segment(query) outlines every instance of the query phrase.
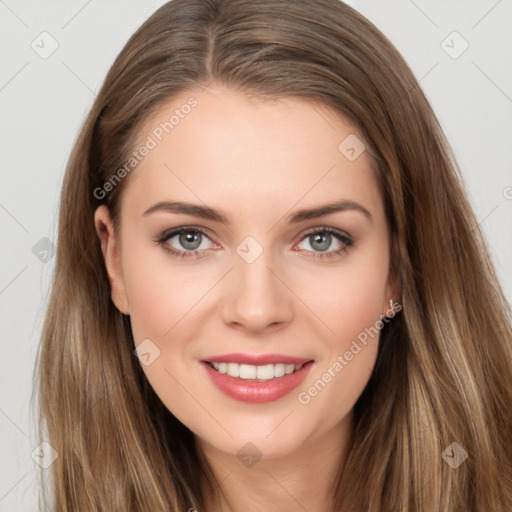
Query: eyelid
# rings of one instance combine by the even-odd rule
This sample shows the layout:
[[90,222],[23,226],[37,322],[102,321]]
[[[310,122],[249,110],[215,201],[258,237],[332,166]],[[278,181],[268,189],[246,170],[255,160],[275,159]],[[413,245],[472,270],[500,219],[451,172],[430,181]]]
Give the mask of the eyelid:
[[[318,225],[307,229],[299,234],[294,245],[294,246],[308,238],[308,237],[317,233],[327,233],[334,236],[345,246],[340,249],[322,252],[323,251],[317,251],[301,250],[300,252],[311,253],[313,257],[322,258],[326,259],[332,257],[338,253],[345,251],[354,244],[354,238],[344,230],[324,225]],[[155,238],[155,242],[163,246],[169,253],[173,253],[176,257],[185,256],[190,256],[199,258],[202,256],[195,256],[199,253],[203,253],[209,249],[195,250],[179,250],[172,248],[165,247],[165,243],[170,239],[184,232],[193,231],[197,232],[209,239],[213,243],[218,246],[219,244],[213,240],[210,234],[212,232],[207,228],[190,225],[185,225],[167,229]]]
[[216,237],[212,236],[213,232],[206,228],[197,226],[189,225],[185,225],[183,226],[179,226],[174,228],[170,228],[165,230],[155,238],[155,241],[159,241],[171,238],[184,232],[195,231],[205,236],[212,241],[215,241],[211,239]]
[[337,239],[342,245],[340,248],[327,251],[313,251],[301,249],[299,252],[307,253],[309,257],[316,258],[322,260],[336,259],[349,250],[354,244],[354,239],[351,235],[344,231],[339,229],[323,225],[325,226],[316,226],[307,230],[300,235],[298,240],[294,246],[306,240],[311,236],[318,233],[326,233]]
[[328,226],[319,226],[310,228],[303,233],[301,233],[299,241],[301,241],[307,237],[314,234],[319,233],[323,233],[325,232],[330,234],[337,235],[341,238],[345,238],[347,242],[352,242],[354,241],[353,237],[346,232],[346,231]]

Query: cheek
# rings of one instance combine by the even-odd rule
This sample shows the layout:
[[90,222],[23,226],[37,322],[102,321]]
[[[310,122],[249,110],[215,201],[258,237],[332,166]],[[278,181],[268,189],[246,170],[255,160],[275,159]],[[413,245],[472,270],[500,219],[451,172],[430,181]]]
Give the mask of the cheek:
[[380,317],[384,294],[384,288],[385,282],[381,277],[374,269],[373,272],[365,271],[359,274],[353,273],[343,281],[343,291],[338,294],[337,308],[331,308],[331,314],[335,325],[334,329],[341,337],[344,341],[357,337],[359,333],[376,322]]
[[151,247],[145,248],[130,247],[126,243],[126,256],[123,260],[123,269],[127,296],[129,304],[131,321],[135,344],[146,338],[161,340],[187,315],[205,292],[204,287],[204,275],[196,277],[189,267],[179,269],[170,259],[163,249]]
[[[192,420],[186,415],[181,417],[181,411],[191,411],[200,416],[200,411],[194,409],[194,403],[182,389],[193,389],[189,381],[191,373],[185,369],[187,342],[190,336],[186,329],[193,330],[194,307],[205,293],[199,284],[206,279],[203,272],[202,280],[186,266],[180,269],[168,257],[164,250],[152,247],[144,248],[126,243],[126,255],[123,259],[123,270],[130,311],[130,320],[135,346],[144,343],[151,357],[146,365],[141,358],[142,368],[152,388],[169,410],[187,424]],[[148,345],[147,339],[154,343]]]
[[321,356],[315,371],[299,391],[298,400],[310,413],[321,414],[325,411],[331,411],[326,419],[326,425],[332,426],[351,409],[364,389],[372,373],[377,356],[380,332],[383,324],[381,318],[382,306],[386,299],[386,288],[388,269],[388,262],[385,251],[372,251],[367,259],[361,252],[361,258],[351,260],[346,266],[341,266],[335,274],[330,270],[316,275],[315,281],[322,289],[317,288],[315,293],[309,295],[312,309],[320,312],[318,316],[328,328],[323,329]]
[[302,284],[304,297],[308,296],[308,301],[311,307],[326,326],[324,340],[333,348],[341,350],[367,328],[373,325],[379,320],[383,305],[386,301],[386,286],[388,271],[388,263],[382,252],[374,252],[371,258],[359,258],[355,253],[351,260],[340,266],[337,270],[329,269],[317,270],[314,275],[309,276],[309,292],[306,281]]
[[158,339],[165,332],[172,327],[173,313],[179,305],[179,300],[176,293],[176,287],[166,281],[165,276],[155,267],[147,267],[143,265],[132,265],[128,261],[125,282],[127,282],[126,290],[129,303],[131,323],[136,345],[143,338]]

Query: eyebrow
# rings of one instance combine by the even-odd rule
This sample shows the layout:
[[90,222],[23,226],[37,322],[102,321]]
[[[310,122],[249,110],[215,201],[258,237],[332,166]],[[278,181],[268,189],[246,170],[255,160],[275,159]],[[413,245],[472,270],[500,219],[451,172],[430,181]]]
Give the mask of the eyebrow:
[[[186,202],[176,201],[161,201],[152,206],[143,213],[143,216],[160,211],[172,213],[185,214],[218,222],[228,225],[230,224],[228,217],[224,211],[205,206]],[[320,217],[337,212],[350,211],[357,211],[361,213],[371,222],[374,222],[371,213],[364,207],[358,203],[350,200],[343,200],[316,207],[299,210],[291,214],[286,217],[287,222],[292,224]]]

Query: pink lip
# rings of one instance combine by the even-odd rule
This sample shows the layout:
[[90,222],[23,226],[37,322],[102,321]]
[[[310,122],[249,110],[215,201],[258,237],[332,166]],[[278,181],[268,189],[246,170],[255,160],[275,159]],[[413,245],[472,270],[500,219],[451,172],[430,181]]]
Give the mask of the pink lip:
[[304,364],[312,360],[311,358],[301,358],[279,354],[265,354],[255,355],[239,353],[231,353],[218,356],[206,357],[201,361],[221,363],[219,362],[246,364],[257,366],[260,366],[268,364],[277,364],[281,363],[286,364],[296,364],[294,365]]
[[[226,395],[236,400],[251,403],[264,403],[274,401],[286,395],[299,386],[305,379],[315,362],[306,359],[303,367],[299,370],[285,376],[268,380],[260,380],[252,379],[248,380],[232,377],[217,371],[205,361],[201,361],[201,366],[204,368],[214,385]],[[229,362],[225,359],[219,358],[212,358],[222,360],[219,362]],[[282,358],[279,362],[284,362]],[[285,364],[292,364],[292,362]]]

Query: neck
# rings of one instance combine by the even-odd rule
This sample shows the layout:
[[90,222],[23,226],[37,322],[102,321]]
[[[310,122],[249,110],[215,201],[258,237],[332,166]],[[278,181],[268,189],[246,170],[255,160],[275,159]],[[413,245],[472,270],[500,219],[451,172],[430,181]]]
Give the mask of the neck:
[[259,512],[263,509],[267,512],[294,512],[304,510],[311,512],[325,512],[330,510],[332,487],[338,470],[344,459],[347,441],[352,427],[353,412],[331,429],[309,440],[292,453],[282,457],[272,459],[262,458],[250,467],[245,466],[236,455],[223,452],[196,436],[199,452],[210,468],[215,478],[213,495],[206,484],[202,485],[207,507],[205,512]]

